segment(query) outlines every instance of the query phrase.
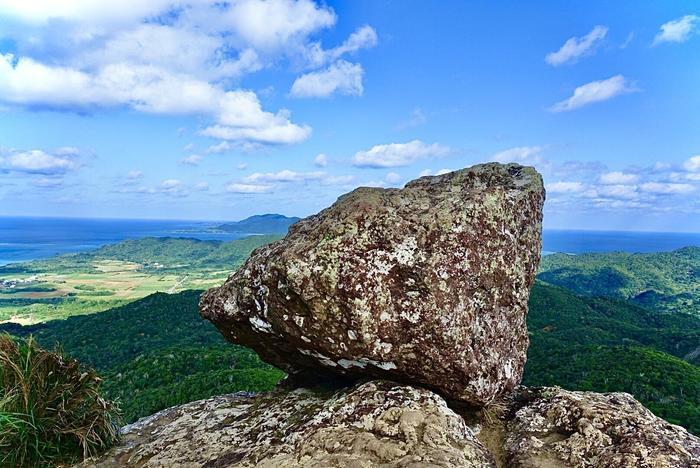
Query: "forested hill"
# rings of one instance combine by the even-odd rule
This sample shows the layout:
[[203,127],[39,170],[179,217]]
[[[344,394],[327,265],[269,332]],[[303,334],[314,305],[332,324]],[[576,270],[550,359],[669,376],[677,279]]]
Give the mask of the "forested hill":
[[217,229],[229,232],[252,233],[267,233],[286,234],[290,225],[300,220],[298,217],[287,217],[283,215],[275,214],[265,214],[263,215],[255,215],[240,221],[222,224]]
[[541,263],[539,278],[548,283],[561,286],[580,294],[625,299],[653,310],[693,313],[700,316],[700,247],[687,247],[670,252],[634,254],[624,253],[594,253],[578,255],[557,254],[544,256]]
[[199,317],[197,304],[202,291],[189,290],[178,294],[156,293],[126,305],[95,314],[77,316],[24,327],[14,324],[0,324],[0,330],[19,336],[33,335],[44,347],[52,347],[58,344],[69,355],[94,368],[103,376],[106,395],[111,399],[118,399],[127,423],[171,406],[215,395],[244,390],[251,391],[266,391],[272,389],[283,373],[261,361],[252,350],[228,343],[213,325]]
[[[658,414],[700,435],[700,373],[696,364],[700,363],[700,317],[676,313],[656,313],[622,301],[576,295],[567,290],[537,282],[532,292],[528,319],[531,341],[524,382],[528,385],[558,385],[570,389],[629,392]],[[120,398],[128,421],[179,403],[238,390],[260,391],[269,389],[282,376],[281,372],[261,362],[253,352],[226,342],[213,326],[199,317],[197,306],[200,291],[186,291],[179,294],[155,294],[121,307],[97,314],[69,318],[27,327],[9,324],[0,325],[0,330],[23,336],[33,333],[45,347],[60,343],[66,352],[95,367],[104,375],[109,397]]]
[[270,235],[255,235],[227,242],[212,240],[200,240],[191,238],[151,237],[124,241],[104,246],[94,251],[63,255],[43,260],[0,266],[0,275],[16,273],[37,273],[52,272],[69,273],[74,271],[91,270],[94,262],[109,260],[132,262],[146,267],[170,270],[188,270],[193,274],[202,269],[208,270],[225,269],[230,270],[241,264],[255,248],[277,240],[280,236],[272,234]]

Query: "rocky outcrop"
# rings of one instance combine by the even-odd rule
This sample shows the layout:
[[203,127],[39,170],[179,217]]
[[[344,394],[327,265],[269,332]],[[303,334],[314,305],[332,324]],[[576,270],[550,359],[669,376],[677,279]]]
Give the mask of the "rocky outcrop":
[[124,443],[101,458],[83,463],[81,467],[261,467],[268,468],[315,467],[447,467],[581,468],[596,467],[634,468],[641,467],[686,468],[700,465],[700,439],[656,417],[630,396],[622,393],[603,394],[565,391],[557,388],[519,389],[510,402],[473,414],[456,414],[443,399],[430,391],[383,381],[372,381],[332,394],[315,393],[309,390],[279,391],[263,395],[236,394],[217,397],[169,409],[124,428]]
[[297,467],[422,467],[429,466],[477,468],[496,467],[490,455],[461,417],[448,408],[444,400],[430,391],[380,381],[366,383],[330,396],[301,389],[289,392],[277,392],[256,397],[238,394],[217,397],[172,408],[140,421],[124,429],[124,444],[100,459],[86,462],[81,466],[196,467],[261,467],[274,468]]
[[654,467],[673,468],[700,467],[700,439],[690,434],[683,428],[670,424],[654,415],[630,395],[625,393],[602,394],[590,392],[575,392],[552,388],[539,389],[522,389],[517,395],[510,414],[507,418],[504,451],[508,466],[520,468],[559,467],[579,467],[583,468],[606,467]]
[[341,197],[333,206],[292,226],[285,239],[255,251],[244,265],[222,287],[208,291],[201,300],[201,314],[215,324],[228,340],[253,348],[265,360],[293,375],[330,372],[354,378],[370,376],[412,383],[434,389],[449,397],[476,405],[485,405],[520,383],[528,342],[525,320],[529,293],[539,261],[541,224],[544,192],[541,178],[533,168],[492,163],[413,181],[401,189],[361,188]]

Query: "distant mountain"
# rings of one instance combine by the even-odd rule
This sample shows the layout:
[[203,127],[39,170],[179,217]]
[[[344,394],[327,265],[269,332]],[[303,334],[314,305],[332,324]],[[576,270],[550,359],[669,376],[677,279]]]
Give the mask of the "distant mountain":
[[658,311],[694,313],[700,316],[700,247],[687,247],[670,252],[630,254],[626,253],[593,253],[578,255],[557,254],[544,256],[541,263],[538,278],[545,282],[563,287],[580,294],[629,300],[641,306]]
[[286,234],[290,225],[300,220],[298,217],[289,217],[278,214],[264,214],[252,216],[240,221],[223,224],[217,227],[219,229],[228,232],[255,234]]

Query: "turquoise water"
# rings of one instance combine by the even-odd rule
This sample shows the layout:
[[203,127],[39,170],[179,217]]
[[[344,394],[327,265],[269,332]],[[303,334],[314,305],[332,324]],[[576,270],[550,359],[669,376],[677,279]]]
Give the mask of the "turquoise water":
[[[241,238],[240,234],[218,232],[213,229],[221,222],[150,220],[50,218],[0,217],[0,264],[44,258],[60,254],[94,249],[106,244],[118,242],[122,240],[152,236],[159,237],[189,237],[201,239],[231,240]],[[623,251],[628,252],[645,252],[666,251],[687,246],[700,246],[700,233],[669,233],[545,230],[543,236],[543,251],[573,253]]]

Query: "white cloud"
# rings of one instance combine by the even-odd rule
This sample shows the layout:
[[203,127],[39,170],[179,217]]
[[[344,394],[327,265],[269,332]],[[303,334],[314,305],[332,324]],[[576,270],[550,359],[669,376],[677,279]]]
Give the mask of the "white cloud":
[[133,171],[129,171],[127,175],[127,179],[131,180],[135,180],[139,179],[143,177],[143,172],[138,170],[131,170]]
[[426,144],[419,140],[413,140],[407,143],[396,143],[380,145],[376,145],[368,150],[357,152],[353,158],[353,164],[358,167],[385,168],[407,166],[419,160],[429,158],[446,156],[452,152],[450,148],[436,143],[432,144]]
[[274,187],[272,185],[256,184],[232,183],[226,186],[226,191],[231,193],[254,194],[270,193]]
[[637,91],[639,90],[621,75],[617,75],[604,80],[594,81],[578,87],[574,91],[573,95],[567,99],[556,104],[549,109],[553,112],[558,112],[569,111],[589,105],[593,103],[605,101],[620,95]]
[[633,184],[639,182],[639,176],[634,174],[630,174],[617,171],[605,173],[600,176],[600,183],[607,185],[618,185]]
[[162,114],[203,114],[213,116],[218,123],[203,130],[201,134],[227,140],[246,140],[263,143],[280,144],[301,142],[310,136],[311,128],[290,122],[289,112],[282,110],[275,114],[263,110],[260,101],[252,91],[225,91],[206,82],[182,76],[172,75],[163,70],[147,66],[109,65],[94,76],[74,69],[47,66],[29,59],[14,60],[13,55],[2,55],[0,59],[0,99],[17,104],[40,105],[58,108],[105,106],[127,106],[143,112]]
[[386,174],[385,179],[388,183],[392,184],[396,184],[401,181],[401,177],[398,173],[392,172],[390,172]]
[[600,187],[596,188],[596,194],[600,196],[615,198],[620,199],[635,199],[638,197],[638,193],[637,186],[631,185],[617,184],[619,185],[607,185]]
[[210,188],[208,183],[206,182],[200,182],[191,187],[196,191],[208,191],[209,189]]
[[305,51],[306,59],[310,67],[320,67],[328,63],[336,60],[347,54],[351,54],[360,50],[375,47],[378,41],[377,32],[371,27],[366,25],[359,28],[349,36],[347,40],[337,47],[330,49],[323,49],[320,43],[316,42],[307,47]]
[[32,180],[32,185],[42,188],[59,188],[63,186],[63,179],[44,177],[42,178]]
[[640,185],[640,189],[645,192],[655,194],[686,194],[695,191],[696,187],[690,184],[680,183],[670,183],[648,182]]
[[552,183],[546,185],[546,191],[553,194],[556,193],[579,193],[585,191],[585,185],[581,182],[561,181],[556,182]]
[[275,173],[255,173],[245,178],[246,182],[264,183],[283,182],[300,182],[312,180],[318,180],[323,179],[327,174],[323,172],[308,172],[304,173],[287,170],[283,170]]
[[203,158],[202,156],[195,154],[191,155],[183,158],[179,161],[183,164],[190,165],[194,166],[199,165]]
[[236,165],[236,169],[240,170],[244,170],[247,169],[248,165],[245,163],[240,163]]
[[540,146],[524,146],[522,147],[515,147],[500,152],[492,156],[490,160],[502,163],[510,163],[515,162],[523,164],[539,164],[543,162],[541,154],[544,150],[544,147]]
[[573,37],[567,40],[558,51],[547,54],[545,60],[549,65],[557,66],[568,63],[575,63],[581,56],[590,55],[605,37],[608,31],[607,27],[598,25],[594,27],[588,34],[582,37]]
[[41,23],[56,19],[92,22],[102,22],[117,23],[137,20],[161,12],[163,8],[172,3],[172,0],[150,0],[146,2],[132,1],[110,2],[104,2],[97,0],[34,0],[30,1],[0,0],[0,14],[9,16],[33,23]]
[[191,143],[186,145],[181,149],[186,152],[190,152],[190,151],[194,150],[195,146],[193,143]]
[[294,82],[290,91],[290,95],[297,98],[322,98],[329,97],[334,94],[361,96],[364,90],[362,80],[364,70],[360,64],[354,64],[343,60],[339,60],[326,69],[319,71],[312,72],[299,76]]
[[[289,144],[301,142],[310,136],[312,128],[292,122],[288,111],[269,112],[264,110],[254,92],[230,87],[240,77],[287,59],[291,63],[302,60],[316,67],[338,60],[341,56],[376,45],[377,33],[368,25],[360,27],[339,46],[324,51],[312,35],[335,25],[337,18],[331,7],[309,0],[239,0],[228,2],[213,0],[150,0],[146,2],[129,1],[106,3],[99,0],[37,0],[26,2],[0,0],[0,17],[11,18],[2,35],[17,45],[20,56],[0,55],[0,104],[74,111],[91,111],[101,108],[124,107],[153,114],[192,114],[207,116],[212,121],[201,134],[221,139],[259,144]],[[362,94],[362,66],[340,61],[317,73],[316,84],[330,86],[332,90],[311,92]],[[313,74],[300,82],[307,82],[306,93],[314,80]]]
[[418,176],[418,177],[433,176],[437,176],[446,174],[453,171],[452,169],[451,169],[444,168],[436,171],[429,170],[431,169],[426,169],[420,172]]
[[696,15],[687,15],[680,18],[665,23],[660,27],[660,31],[655,37],[653,44],[656,45],[665,42],[674,42],[679,43],[687,41],[696,30],[697,27],[700,22],[700,17]]
[[397,129],[401,130],[416,127],[425,124],[427,121],[427,117],[420,108],[415,108],[411,113],[408,119],[402,122],[397,125]]
[[212,145],[207,148],[206,152],[210,154],[219,154],[227,152],[231,150],[232,149],[232,145],[228,142],[227,141],[223,141],[217,144],[213,145]]
[[688,159],[688,160],[684,162],[683,167],[688,171],[693,172],[700,171],[700,155],[696,155]]
[[326,154],[320,153],[314,159],[314,164],[318,167],[326,167],[328,164],[328,158]]
[[61,153],[60,151],[55,154],[50,154],[42,150],[19,151],[12,150],[4,152],[0,152],[0,172],[12,172],[38,174],[52,175],[57,174],[62,174],[71,170],[77,169],[79,165],[72,154]]
[[165,189],[170,189],[182,186],[182,182],[176,179],[166,179],[161,182],[161,187]]

